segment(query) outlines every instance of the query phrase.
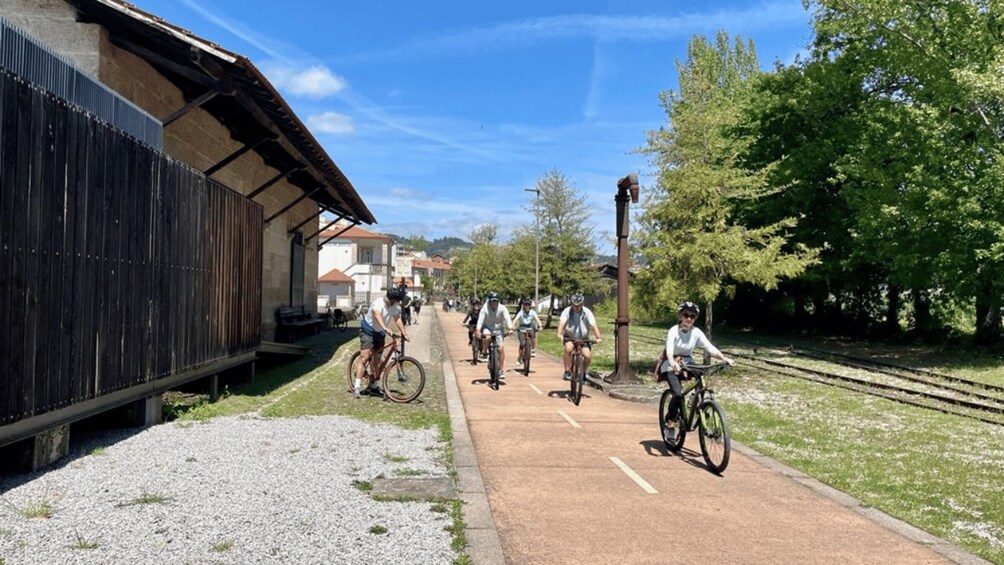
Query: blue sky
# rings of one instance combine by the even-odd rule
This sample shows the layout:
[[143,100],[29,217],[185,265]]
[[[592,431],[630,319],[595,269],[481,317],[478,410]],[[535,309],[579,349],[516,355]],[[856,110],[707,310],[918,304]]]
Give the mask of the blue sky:
[[523,192],[552,167],[566,175],[588,202],[600,252],[612,252],[613,246],[603,235],[613,232],[615,181],[630,172],[640,173],[643,191],[652,180],[650,165],[633,151],[645,143],[646,133],[666,123],[657,95],[676,86],[675,61],[685,59],[687,41],[697,34],[713,37],[719,28],[754,40],[763,68],[771,68],[776,59],[789,64],[811,39],[810,15],[799,0],[697,1],[666,0],[608,1],[405,2],[301,0],[131,0],[135,5],[251,59],[269,78],[347,176],[377,218],[376,231],[434,238],[449,236],[466,238],[474,227],[485,222],[497,223],[504,240],[515,225],[533,223],[524,209],[533,193]]

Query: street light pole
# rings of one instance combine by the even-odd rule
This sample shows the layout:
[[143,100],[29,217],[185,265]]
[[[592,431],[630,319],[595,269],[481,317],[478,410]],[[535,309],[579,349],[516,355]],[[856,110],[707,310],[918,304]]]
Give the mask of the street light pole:
[[539,196],[540,190],[536,188],[524,189],[524,191],[535,193],[535,204],[534,208],[535,222],[535,292],[533,309],[536,310],[539,308],[539,251],[540,243],[539,220],[539,212],[537,208],[537,204],[539,201]]

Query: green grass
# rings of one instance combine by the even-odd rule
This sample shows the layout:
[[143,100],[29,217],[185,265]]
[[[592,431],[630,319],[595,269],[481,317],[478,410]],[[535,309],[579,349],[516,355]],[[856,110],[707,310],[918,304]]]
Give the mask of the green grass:
[[427,472],[420,470],[408,468],[402,468],[394,471],[394,475],[402,477],[410,477],[426,475]]
[[89,453],[92,455],[97,456],[101,456],[106,455],[107,451],[105,447],[96,447]]
[[372,491],[372,484],[370,481],[358,480],[354,480],[352,484],[359,490],[363,492],[368,492]]
[[234,547],[234,543],[231,541],[224,541],[214,544],[211,548],[212,551],[220,553],[225,552],[230,550]]
[[[754,449],[853,496],[864,503],[928,531],[992,562],[1004,563],[1004,491],[1000,487],[1004,469],[1004,428],[765,371],[741,364],[716,378],[712,384],[728,417],[733,438]],[[969,353],[962,355],[942,348],[867,344],[833,340],[803,342],[787,339],[783,342],[813,346],[1004,385],[1004,366],[999,358]],[[631,368],[647,381],[669,325],[631,324]],[[612,319],[599,319],[605,340],[595,347],[591,369],[605,375],[614,369]],[[731,334],[717,329],[712,341],[724,349],[741,345],[728,337],[760,338],[764,336]],[[561,355],[561,347],[552,332],[541,332],[538,347],[552,354]]]
[[382,525],[378,524],[370,527],[368,532],[375,535],[382,535],[387,533],[388,529]]
[[140,505],[165,503],[171,500],[171,498],[167,496],[159,494],[143,492],[140,496],[124,503],[121,503],[117,506],[122,507]]
[[49,519],[54,513],[54,509],[47,500],[29,502],[24,508],[20,509],[20,512],[23,517],[30,519]]
[[408,461],[409,459],[408,457],[396,455],[388,453],[384,453],[382,457],[386,462],[395,463],[403,463]]
[[99,543],[86,539],[79,534],[79,532],[75,532],[76,542],[72,546],[73,548],[78,549],[86,550],[95,549],[99,547]]

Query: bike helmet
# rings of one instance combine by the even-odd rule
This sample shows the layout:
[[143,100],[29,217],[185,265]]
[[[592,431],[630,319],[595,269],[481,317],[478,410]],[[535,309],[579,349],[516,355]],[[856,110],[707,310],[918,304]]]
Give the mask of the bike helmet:
[[690,301],[685,301],[680,304],[678,308],[678,314],[681,314],[685,311],[692,311],[695,317],[700,314],[700,310],[698,306],[694,303]]
[[474,306],[481,305],[481,301],[479,298],[475,297],[473,298],[472,298],[470,302],[471,306]]
[[396,287],[392,287],[387,291],[386,296],[387,300],[397,301],[401,302],[406,295],[401,289]]
[[571,296],[570,301],[572,305],[582,305],[584,302],[584,296],[580,293],[576,293]]
[[494,301],[499,301],[499,296],[497,292],[490,292],[487,297],[487,301],[489,302]]
[[524,305],[531,305],[532,307],[532,301],[528,298],[524,298],[521,302],[521,306]]

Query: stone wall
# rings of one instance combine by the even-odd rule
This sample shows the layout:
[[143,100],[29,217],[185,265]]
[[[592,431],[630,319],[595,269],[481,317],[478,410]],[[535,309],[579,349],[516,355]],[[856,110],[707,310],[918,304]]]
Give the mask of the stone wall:
[[[0,14],[39,39],[52,49],[69,58],[100,81],[155,117],[164,118],[185,105],[181,91],[142,59],[112,44],[106,31],[98,25],[76,22],[76,11],[62,0],[0,0]],[[316,204],[308,198],[266,226],[263,232],[263,255],[262,340],[274,340],[275,309],[289,303],[291,236],[287,230],[318,212]],[[164,133],[164,152],[198,170],[204,171],[240,148],[241,144],[231,138],[227,129],[203,109],[195,109],[166,127]],[[252,150],[213,175],[214,179],[242,194],[248,194],[280,172],[270,167]],[[266,218],[300,196],[302,190],[282,180],[254,198],[263,207]],[[316,238],[305,246],[304,304],[315,305],[317,300],[318,259]],[[310,236],[314,222],[308,222],[303,229]]]

